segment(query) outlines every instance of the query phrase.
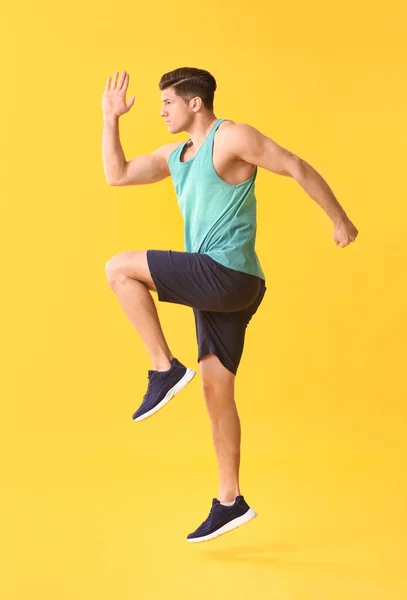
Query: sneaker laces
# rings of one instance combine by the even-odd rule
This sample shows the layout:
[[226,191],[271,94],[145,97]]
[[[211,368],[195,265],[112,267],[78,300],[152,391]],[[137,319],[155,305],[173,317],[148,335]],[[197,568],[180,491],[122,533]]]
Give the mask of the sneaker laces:
[[146,394],[147,395],[149,391],[151,386],[152,380],[156,377],[157,373],[156,371],[153,371],[148,373],[148,385],[147,389]]
[[199,527],[201,527],[209,523],[213,514],[214,514],[214,510],[217,505],[215,505],[211,507],[208,517],[203,521]]
[[[146,394],[147,395],[150,389],[153,379],[158,377],[157,376],[161,373],[163,373],[162,371],[149,370],[148,375],[148,385],[147,389]],[[170,369],[164,373],[170,373],[168,372],[171,371],[171,366]]]

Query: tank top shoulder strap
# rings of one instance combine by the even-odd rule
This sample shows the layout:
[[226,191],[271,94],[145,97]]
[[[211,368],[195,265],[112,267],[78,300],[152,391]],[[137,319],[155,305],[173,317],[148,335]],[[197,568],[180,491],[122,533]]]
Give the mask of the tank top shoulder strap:
[[220,125],[223,121],[228,120],[220,117],[215,123],[212,129],[207,137],[207,141],[208,141],[214,137],[216,131]]
[[168,165],[170,169],[170,171],[175,169],[177,164],[179,161],[179,157],[181,153],[182,149],[185,144],[181,143],[180,145],[173,150],[170,154],[168,158]]
[[205,153],[211,156],[212,156],[212,152],[214,137],[217,130],[221,123],[228,119],[220,118],[215,122],[215,123],[206,138],[204,142],[204,146],[202,149]]

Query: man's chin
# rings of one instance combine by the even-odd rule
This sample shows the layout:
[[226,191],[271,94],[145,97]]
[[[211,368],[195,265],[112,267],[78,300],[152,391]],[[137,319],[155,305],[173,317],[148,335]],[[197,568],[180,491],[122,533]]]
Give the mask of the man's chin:
[[183,132],[183,129],[179,129],[175,128],[176,127],[171,124],[166,124],[168,133],[173,134],[177,134]]

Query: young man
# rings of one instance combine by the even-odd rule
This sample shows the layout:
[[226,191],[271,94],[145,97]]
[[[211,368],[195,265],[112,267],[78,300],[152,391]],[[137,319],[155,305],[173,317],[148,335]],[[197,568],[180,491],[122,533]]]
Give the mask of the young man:
[[185,252],[155,250],[124,252],[116,255],[105,265],[108,282],[128,317],[145,344],[152,360],[152,370],[148,371],[149,385],[142,403],[133,416],[134,421],[143,420],[159,410],[193,378],[195,371],[186,367],[172,355],[163,334],[150,290],[156,292],[160,301],[182,304],[193,308],[198,342],[198,355],[204,396],[212,424],[213,439],[219,466],[220,484],[217,498],[213,498],[209,517],[186,539],[196,542],[212,539],[251,520],[257,514],[246,502],[239,489],[240,443],[240,422],[234,398],[234,382],[243,349],[246,327],[262,301],[266,290],[265,278],[255,251],[256,215],[255,180],[259,166],[278,174],[294,178],[325,211],[334,223],[333,239],[338,246],[344,247],[355,240],[358,232],[324,180],[307,162],[285,149],[251,126],[216,117],[213,110],[216,81],[206,70],[185,67],[164,74],[158,84],[162,94],[161,115],[171,133],[188,132],[190,138],[185,142],[168,143],[151,153],[126,160],[119,138],[118,119],[134,105],[134,96],[126,103],[129,75],[125,72],[108,77],[102,103],[104,122],[102,146],[105,176],[110,185],[136,185],[154,183],[171,175],[185,224],[184,237]]

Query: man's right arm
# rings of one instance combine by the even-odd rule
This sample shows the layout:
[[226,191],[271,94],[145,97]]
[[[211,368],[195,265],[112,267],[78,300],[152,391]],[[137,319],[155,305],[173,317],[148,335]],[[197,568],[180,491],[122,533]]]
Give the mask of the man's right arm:
[[168,157],[171,151],[176,148],[179,143],[173,143],[167,144],[159,148],[150,154],[141,155],[126,161],[119,137],[119,117],[104,117],[104,124],[102,140],[102,148],[104,171],[108,184],[115,186],[139,185],[157,182],[171,175],[168,166]]

